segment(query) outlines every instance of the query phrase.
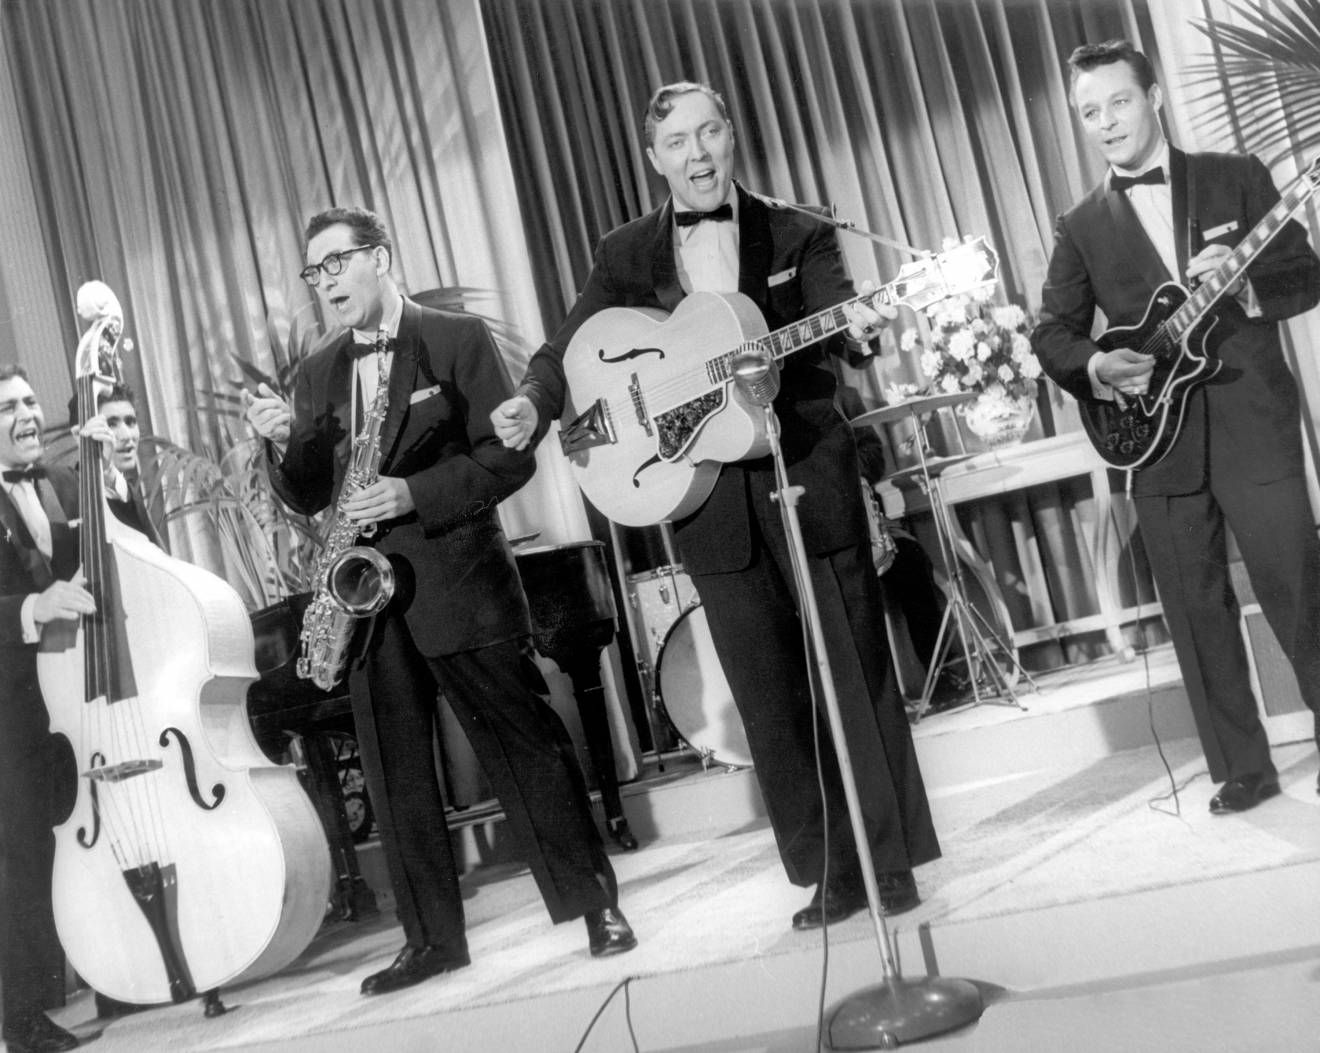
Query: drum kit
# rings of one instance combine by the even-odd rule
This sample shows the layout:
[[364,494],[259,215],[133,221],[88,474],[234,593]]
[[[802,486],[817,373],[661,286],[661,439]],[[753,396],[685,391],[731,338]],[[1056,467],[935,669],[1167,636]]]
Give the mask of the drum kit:
[[704,766],[746,767],[753,764],[744,728],[714,647],[705,614],[689,575],[676,563],[628,575],[628,594],[638,624],[638,660],[653,692],[656,706],[680,739],[699,755]]

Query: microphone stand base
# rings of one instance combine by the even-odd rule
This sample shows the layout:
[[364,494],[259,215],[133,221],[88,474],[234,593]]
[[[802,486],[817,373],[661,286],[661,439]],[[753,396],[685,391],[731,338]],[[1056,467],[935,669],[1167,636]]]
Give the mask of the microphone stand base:
[[969,980],[940,977],[927,977],[912,981],[894,977],[878,985],[863,989],[845,998],[834,1010],[828,1026],[824,1048],[834,1051],[891,1049],[960,1028],[979,1019],[984,1009],[979,989]]

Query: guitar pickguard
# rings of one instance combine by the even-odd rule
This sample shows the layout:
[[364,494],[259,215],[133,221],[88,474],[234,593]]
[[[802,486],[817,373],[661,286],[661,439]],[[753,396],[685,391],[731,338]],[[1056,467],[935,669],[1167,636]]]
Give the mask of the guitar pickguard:
[[657,445],[659,456],[666,461],[676,460],[691,443],[702,426],[710,417],[725,405],[727,389],[721,388],[659,414],[654,418],[657,431]]

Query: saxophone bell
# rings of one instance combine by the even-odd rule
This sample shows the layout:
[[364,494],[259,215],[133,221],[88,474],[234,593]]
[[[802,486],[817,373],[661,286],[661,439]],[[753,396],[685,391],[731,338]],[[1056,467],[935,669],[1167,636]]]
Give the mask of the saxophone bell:
[[394,593],[395,577],[393,568],[386,557],[375,549],[365,546],[352,546],[339,553],[328,565],[325,572],[324,587],[332,601],[342,612],[356,618],[374,615],[384,608]]

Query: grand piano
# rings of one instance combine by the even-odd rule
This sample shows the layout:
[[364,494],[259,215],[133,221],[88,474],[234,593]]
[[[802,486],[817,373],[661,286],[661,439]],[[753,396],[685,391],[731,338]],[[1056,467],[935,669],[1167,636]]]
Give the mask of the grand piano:
[[[338,877],[333,899],[334,910],[347,920],[376,912],[375,899],[359,872],[342,783],[348,759],[336,747],[353,734],[351,707],[345,688],[326,692],[296,675],[300,625],[311,594],[302,593],[252,614],[259,680],[249,687],[248,715],[259,745],[274,760],[292,753],[302,761],[310,793],[327,832]],[[599,665],[600,651],[613,640],[616,618],[604,544],[600,540],[514,550],[531,610],[534,646],[570,678],[610,837],[625,851],[639,847],[623,811]]]

